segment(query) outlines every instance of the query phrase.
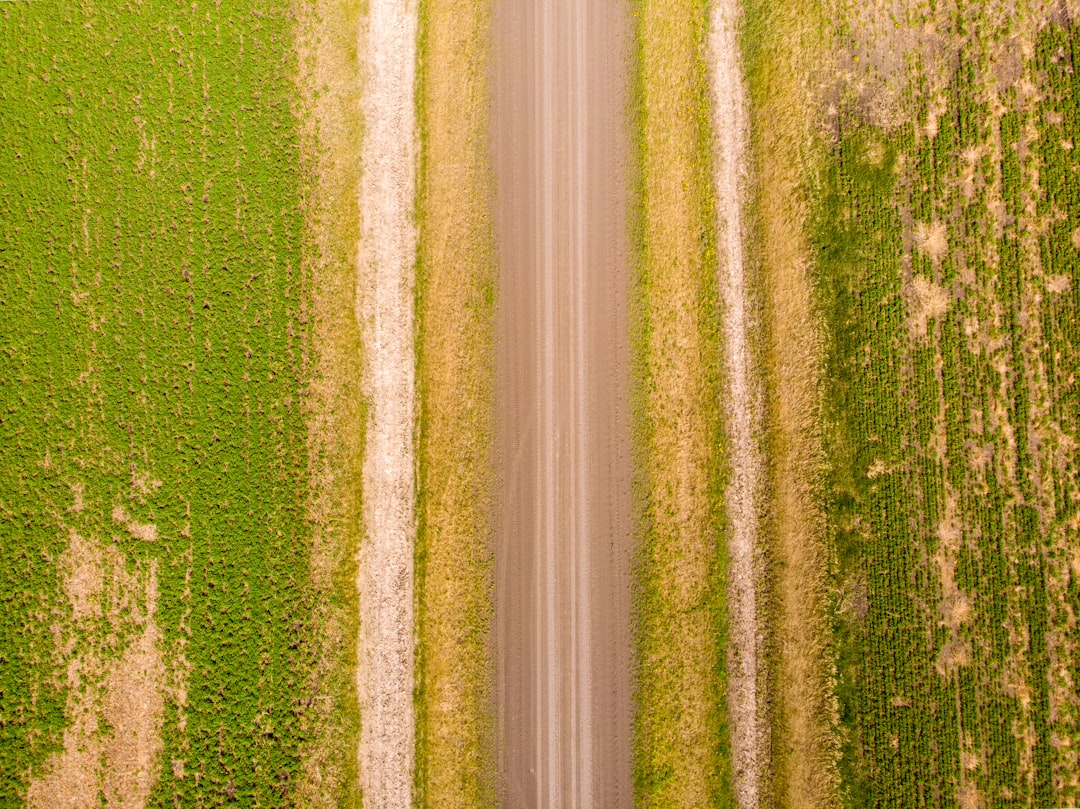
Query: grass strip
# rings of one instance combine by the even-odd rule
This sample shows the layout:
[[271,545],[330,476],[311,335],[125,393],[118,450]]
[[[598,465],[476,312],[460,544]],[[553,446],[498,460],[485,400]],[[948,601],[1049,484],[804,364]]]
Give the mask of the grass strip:
[[747,254],[752,257],[754,278],[762,306],[762,330],[757,340],[765,381],[768,482],[763,517],[764,588],[759,605],[769,634],[765,661],[772,757],[769,792],[777,807],[819,807],[836,805],[839,799],[835,729],[837,718],[828,609],[829,550],[824,498],[825,455],[823,446],[822,387],[824,364],[824,327],[816,298],[809,217],[812,204],[810,181],[819,162],[821,145],[812,126],[816,100],[809,91],[809,78],[829,56],[822,10],[816,0],[803,0],[785,5],[749,0],[744,5],[742,42],[751,110],[751,184]]
[[308,692],[317,696],[307,717],[301,772],[294,795],[298,806],[312,808],[361,807],[357,752],[360,718],[355,677],[359,626],[356,559],[362,535],[362,477],[367,410],[361,387],[363,352],[356,314],[357,244],[360,232],[358,197],[361,167],[355,158],[362,135],[360,64],[357,31],[362,24],[361,1],[301,0],[296,6],[302,166],[304,171],[305,219],[302,266],[310,301],[311,342],[308,355],[312,372],[307,396],[308,462],[310,471],[309,516],[312,527],[311,579],[316,591],[317,650],[309,676]]
[[633,117],[637,167],[636,188],[638,211],[632,234],[636,268],[632,300],[634,372],[635,509],[639,535],[635,566],[634,621],[636,664],[633,774],[636,802],[643,807],[733,806],[727,741],[725,677],[724,555],[722,422],[720,408],[720,338],[712,180],[710,112],[705,55],[708,4],[702,0],[640,0],[634,4],[636,59]]
[[474,809],[495,806],[494,719],[494,673],[491,646],[493,611],[492,509],[494,414],[494,290],[496,274],[495,242],[490,213],[493,183],[488,146],[491,8],[487,0],[423,0],[420,10],[420,73],[418,94],[421,158],[418,218],[420,243],[417,291],[419,424],[418,461],[418,532],[416,558],[418,630],[416,800],[419,807]]

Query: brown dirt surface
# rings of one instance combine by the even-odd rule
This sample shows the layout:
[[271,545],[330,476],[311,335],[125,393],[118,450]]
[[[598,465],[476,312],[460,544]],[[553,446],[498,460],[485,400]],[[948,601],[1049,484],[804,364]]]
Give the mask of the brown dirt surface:
[[500,793],[504,805],[515,807],[631,807],[630,560],[632,542],[627,310],[629,281],[627,236],[629,5],[550,0],[526,3],[506,0],[495,5],[496,42],[494,134],[500,267],[497,330],[500,493],[496,556],[496,627]]

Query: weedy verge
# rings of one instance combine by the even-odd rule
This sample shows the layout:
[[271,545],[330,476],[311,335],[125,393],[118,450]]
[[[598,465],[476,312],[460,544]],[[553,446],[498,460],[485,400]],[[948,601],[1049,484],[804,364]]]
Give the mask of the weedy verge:
[[358,199],[361,166],[357,158],[362,135],[361,96],[362,3],[331,0],[304,0],[296,5],[299,109],[305,197],[304,272],[309,284],[311,331],[309,354],[311,370],[306,406],[310,484],[307,508],[312,529],[311,581],[319,597],[315,609],[316,649],[306,688],[313,698],[305,721],[302,765],[295,794],[300,807],[361,806],[357,751],[360,720],[356,682],[359,623],[356,564],[362,533],[362,475],[368,407],[361,390],[363,347],[357,319],[357,246],[360,236]]
[[422,0],[420,7],[420,70],[418,95],[421,156],[417,214],[420,238],[417,279],[417,387],[419,392],[417,588],[418,651],[416,704],[417,738],[415,796],[419,806],[476,808],[495,806],[494,674],[492,654],[493,602],[492,519],[494,415],[494,293],[496,262],[492,217],[493,181],[488,145],[491,9],[488,0]]
[[726,647],[722,427],[719,359],[720,341],[709,97],[705,56],[708,4],[702,0],[643,2],[634,3],[636,58],[634,124],[639,212],[633,234],[637,274],[632,295],[635,378],[634,400],[638,547],[635,569],[635,712],[633,777],[639,806],[713,806],[734,804],[729,762],[724,651]]
[[834,736],[837,714],[828,593],[829,554],[824,479],[826,467],[823,430],[825,330],[815,285],[815,260],[810,239],[810,217],[814,201],[810,185],[821,159],[815,119],[815,73],[831,51],[827,18],[815,0],[780,5],[748,1],[742,34],[752,112],[752,178],[749,199],[750,241],[761,311],[759,349],[766,406],[764,447],[769,469],[763,512],[762,621],[767,632],[766,685],[770,731],[769,798],[776,806],[807,807],[835,806],[839,802],[838,749]]

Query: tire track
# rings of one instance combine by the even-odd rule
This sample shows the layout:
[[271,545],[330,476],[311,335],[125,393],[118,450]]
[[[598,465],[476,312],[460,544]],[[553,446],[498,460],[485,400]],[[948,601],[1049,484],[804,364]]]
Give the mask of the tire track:
[[752,307],[745,273],[743,205],[747,186],[749,129],[746,95],[738,37],[741,11],[737,0],[714,0],[710,14],[709,63],[711,77],[716,161],[715,176],[719,258],[719,286],[724,312],[723,340],[726,383],[725,415],[730,451],[731,476],[725,503],[731,528],[728,541],[729,713],[732,724],[732,763],[737,801],[746,809],[760,805],[765,747],[764,704],[759,691],[764,678],[759,663],[762,652],[757,603],[759,520],[763,467],[756,436],[763,434],[763,403],[750,346]]

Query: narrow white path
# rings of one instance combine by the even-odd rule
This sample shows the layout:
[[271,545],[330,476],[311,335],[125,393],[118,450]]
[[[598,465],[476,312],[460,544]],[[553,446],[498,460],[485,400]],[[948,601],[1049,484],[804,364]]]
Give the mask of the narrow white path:
[[743,809],[758,807],[761,793],[764,731],[761,714],[758,623],[756,558],[759,541],[759,506],[763,467],[757,442],[763,428],[762,398],[756,386],[749,340],[749,300],[745,275],[743,206],[747,185],[749,126],[746,94],[738,36],[741,12],[738,0],[713,0],[710,18],[709,63],[711,77],[716,160],[715,181],[718,226],[719,284],[723,308],[725,388],[725,416],[729,442],[731,479],[725,496],[731,527],[728,543],[729,572],[728,597],[729,644],[728,701],[732,732],[732,759],[737,800]]
[[370,0],[359,50],[364,60],[364,135],[361,152],[359,272],[357,302],[365,355],[364,392],[369,408],[363,475],[364,527],[358,574],[360,629],[357,683],[361,714],[359,767],[365,805],[382,809],[407,809],[411,804],[414,746],[413,676],[414,668],[413,552],[416,532],[414,462],[415,379],[414,348],[414,274],[416,235],[413,219],[417,144],[414,98],[417,25],[417,0]]

